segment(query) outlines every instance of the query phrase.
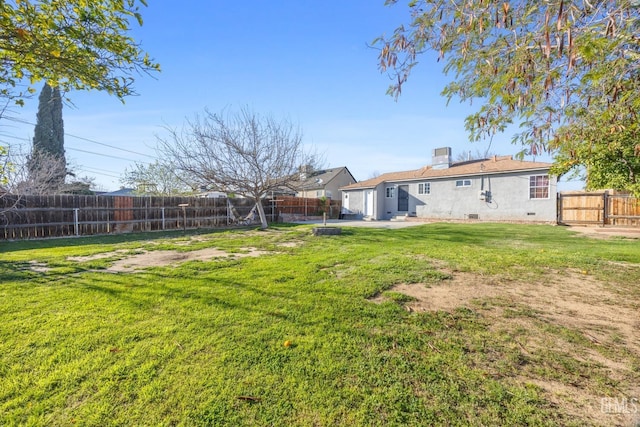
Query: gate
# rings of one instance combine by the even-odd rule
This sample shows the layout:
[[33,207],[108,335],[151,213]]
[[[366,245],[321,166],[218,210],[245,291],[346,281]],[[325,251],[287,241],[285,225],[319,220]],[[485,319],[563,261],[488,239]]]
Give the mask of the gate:
[[626,194],[612,194],[606,192],[563,192],[558,194],[558,223],[570,225],[599,225],[604,226],[608,225],[634,227],[640,227],[640,199]]

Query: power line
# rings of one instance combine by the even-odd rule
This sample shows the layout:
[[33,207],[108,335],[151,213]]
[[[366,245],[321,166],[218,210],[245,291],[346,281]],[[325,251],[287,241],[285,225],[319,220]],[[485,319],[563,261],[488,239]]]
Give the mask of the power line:
[[[127,149],[122,148],[83,137],[71,134],[65,132],[64,135],[67,136],[85,141],[95,144],[103,146],[121,151],[146,157],[157,160],[157,157]],[[16,122],[23,124],[26,124],[36,126],[36,124],[23,119],[22,119],[8,117],[5,119]],[[30,141],[25,138],[12,137],[12,138],[25,140]]]
[[[133,161],[137,163],[150,164],[150,162],[142,161],[136,161],[129,158],[120,157],[86,150],[70,147],[65,147],[65,151],[68,150],[81,152],[95,155],[105,157],[112,158],[120,160]],[[24,157],[28,156],[28,153],[14,153],[11,155],[19,157],[21,156]],[[7,143],[10,148],[12,144]],[[15,139],[20,139],[19,137]],[[0,142],[2,142],[1,138]]]
[[99,168],[82,166],[79,168],[86,170],[92,170],[104,172],[114,174],[118,174],[119,172]]
[[95,174],[109,177],[118,179],[121,177],[119,176],[107,173],[102,172],[88,168],[82,167],[84,168],[80,168],[77,170],[86,172],[90,174]]
[[86,141],[92,143],[115,149],[126,152],[147,157],[152,159],[157,160],[157,158],[153,156],[147,154],[141,153],[131,150],[115,147],[115,146],[93,140],[86,138],[66,133],[65,132],[65,136],[69,136],[78,139]]
[[[68,150],[81,152],[100,156],[105,157],[107,157],[115,159],[128,161],[132,161],[132,159],[128,158],[121,157],[99,153],[93,152],[91,151],[74,148],[65,148],[65,150]],[[149,162],[139,161],[139,163],[151,164]]]

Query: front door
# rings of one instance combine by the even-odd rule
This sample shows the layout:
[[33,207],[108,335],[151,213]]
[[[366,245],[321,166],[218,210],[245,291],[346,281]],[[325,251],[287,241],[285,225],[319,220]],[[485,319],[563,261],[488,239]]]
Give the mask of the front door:
[[373,216],[374,210],[374,199],[373,194],[374,194],[373,190],[365,190],[364,207],[364,216]]
[[401,212],[407,212],[409,209],[409,196],[408,185],[402,185],[398,186],[398,211]]

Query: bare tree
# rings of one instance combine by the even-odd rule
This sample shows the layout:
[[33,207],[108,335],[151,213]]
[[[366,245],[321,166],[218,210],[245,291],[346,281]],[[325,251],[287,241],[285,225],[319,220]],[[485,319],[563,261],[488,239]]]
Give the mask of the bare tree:
[[49,153],[38,153],[38,167],[33,169],[32,165],[31,156],[22,154],[18,152],[8,151],[6,161],[11,167],[5,170],[6,178],[6,192],[11,194],[20,195],[44,195],[60,193],[63,190],[65,183],[60,181],[59,177],[67,173],[66,160]]
[[220,191],[242,195],[255,201],[263,229],[268,226],[263,206],[261,200],[271,192],[290,185],[299,179],[298,169],[300,165],[308,164],[311,156],[304,150],[301,132],[298,127],[287,120],[278,121],[271,116],[260,116],[246,107],[237,112],[227,112],[215,113],[205,110],[205,114],[187,122],[181,130],[167,129],[170,135],[166,138],[158,137],[159,149],[176,167],[178,171],[197,181],[201,185],[214,187]]
[[374,179],[380,176],[381,174],[382,173],[378,170],[374,170],[368,175],[370,176],[366,179]]
[[489,149],[482,151],[480,149],[476,149],[475,153],[470,150],[466,152],[461,152],[457,155],[455,160],[458,162],[461,162],[474,160],[487,159],[496,155],[497,154],[489,150]]
[[120,180],[123,185],[134,187],[138,193],[160,196],[182,195],[192,193],[194,190],[184,175],[175,170],[173,166],[167,162],[155,161],[154,163],[146,164],[136,162],[131,168],[125,169],[124,173]]
[[[9,176],[14,167],[10,161],[9,151],[9,147],[4,141],[0,141],[0,197],[1,197],[8,192]],[[8,89],[4,88],[0,88],[0,121],[8,116],[6,114],[11,112],[10,106],[11,108],[13,97],[12,92]],[[4,120],[0,126],[0,137],[4,135],[1,128],[4,127]]]

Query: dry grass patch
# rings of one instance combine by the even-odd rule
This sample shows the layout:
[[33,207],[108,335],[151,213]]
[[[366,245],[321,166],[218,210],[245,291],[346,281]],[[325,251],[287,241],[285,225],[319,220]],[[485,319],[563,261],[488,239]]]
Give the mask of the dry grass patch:
[[[250,248],[241,248],[241,252],[236,252],[232,253],[215,248],[208,248],[185,252],[172,250],[140,251],[139,253],[128,255],[121,259],[114,261],[110,266],[106,268],[106,271],[116,273],[128,273],[137,271],[151,267],[161,267],[179,264],[190,261],[209,261],[215,259],[231,259],[249,257],[256,257],[271,253],[248,247]],[[124,250],[117,250],[117,251],[101,253],[88,256],[68,257],[69,261],[83,262],[119,256],[130,251]]]
[[[447,271],[451,278],[436,284],[413,283],[397,285],[371,300],[378,303],[390,300],[400,302],[411,312],[451,311],[463,307],[478,311],[488,323],[488,329],[493,335],[503,337],[505,345],[520,354],[509,376],[517,384],[532,384],[540,388],[548,400],[568,414],[573,414],[596,425],[632,425],[635,413],[613,414],[602,412],[601,399],[607,397],[640,398],[640,311],[634,299],[583,271],[549,272],[541,281],[533,282],[516,281],[493,276],[485,276],[473,273]],[[406,295],[407,299],[398,298],[396,293]],[[490,363],[485,369],[493,370]]]

